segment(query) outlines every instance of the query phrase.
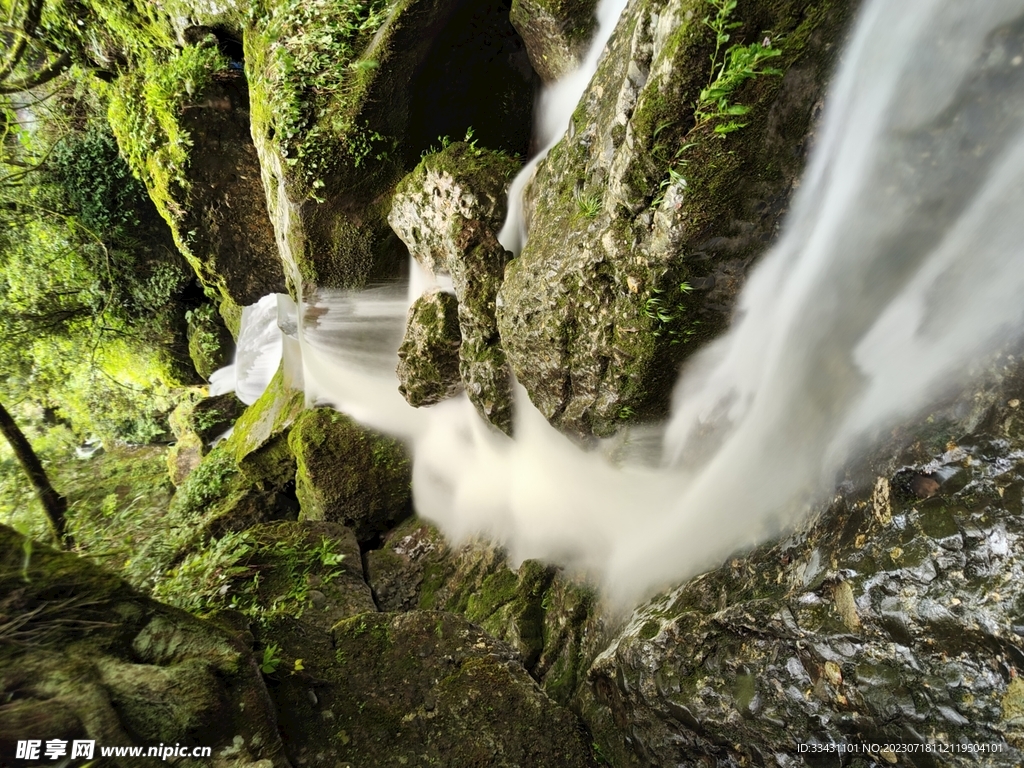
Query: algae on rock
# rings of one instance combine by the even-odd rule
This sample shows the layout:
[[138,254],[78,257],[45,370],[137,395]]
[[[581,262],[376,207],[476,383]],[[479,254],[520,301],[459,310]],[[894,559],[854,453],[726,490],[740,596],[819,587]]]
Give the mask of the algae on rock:
[[562,704],[569,704],[578,692],[590,664],[608,640],[610,629],[599,612],[594,591],[554,567],[529,560],[512,569],[504,550],[477,541],[457,547],[448,544],[434,527],[420,519],[411,519],[389,532],[381,548],[367,553],[367,573],[379,607],[386,611],[445,610],[467,618],[496,638],[512,645],[519,652],[523,665],[551,698]]

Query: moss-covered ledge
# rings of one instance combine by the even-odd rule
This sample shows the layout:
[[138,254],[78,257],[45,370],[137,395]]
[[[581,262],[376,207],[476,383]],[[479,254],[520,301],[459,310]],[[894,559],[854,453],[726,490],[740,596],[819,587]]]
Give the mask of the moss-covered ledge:
[[228,304],[240,306],[254,303],[265,294],[284,291],[283,271],[263,197],[258,162],[250,136],[248,90],[239,62],[224,54],[213,31],[200,31],[195,41],[182,47],[170,46],[150,50],[109,87],[109,119],[121,150],[135,173],[144,183],[159,212],[170,226],[176,244],[211,295]]

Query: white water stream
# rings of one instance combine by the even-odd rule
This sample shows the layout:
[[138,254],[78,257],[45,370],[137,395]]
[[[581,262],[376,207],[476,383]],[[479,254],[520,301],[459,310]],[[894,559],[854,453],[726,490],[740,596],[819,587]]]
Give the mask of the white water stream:
[[[660,468],[614,465],[601,451],[583,452],[551,428],[519,392],[514,442],[483,425],[464,396],[426,409],[411,409],[398,393],[393,370],[409,297],[394,287],[350,295],[321,294],[304,312],[299,335],[303,379],[310,399],[331,404],[373,427],[401,436],[413,446],[415,507],[453,538],[482,534],[505,544],[516,558],[537,557],[588,570],[614,599],[630,601],[714,566],[729,556],[799,522],[832,491],[835,473],[869,437],[920,411],[951,387],[964,386],[970,367],[998,344],[1021,333],[1024,311],[1024,10],[1018,0],[913,0],[867,0],[833,84],[818,142],[780,241],[749,276],[731,331],[694,358],[680,376]],[[525,230],[517,196],[503,238],[517,252]],[[557,98],[556,138],[582,90]],[[602,33],[610,32],[623,0],[601,0]]]

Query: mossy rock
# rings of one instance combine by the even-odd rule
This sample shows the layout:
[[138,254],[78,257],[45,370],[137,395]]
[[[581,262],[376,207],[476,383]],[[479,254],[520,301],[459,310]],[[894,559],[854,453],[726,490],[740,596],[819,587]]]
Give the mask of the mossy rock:
[[221,318],[212,304],[205,304],[188,314],[188,346],[191,359],[196,371],[204,380],[209,381],[211,374],[216,370],[230,363],[234,347],[232,336]]
[[500,2],[462,3],[457,0],[404,0],[388,5],[381,0],[356,7],[323,1],[301,4],[286,0],[265,0],[245,36],[246,62],[251,84],[253,133],[261,161],[270,212],[286,261],[298,267],[297,280],[321,287],[361,288],[368,280],[397,275],[406,257],[387,225],[388,201],[396,183],[417,164],[420,157],[441,136],[463,136],[471,126],[482,144],[523,154],[528,147],[533,84],[524,49]]
[[[294,492],[296,462],[288,446],[288,431],[304,406],[304,393],[285,387],[283,372],[279,369],[264,394],[238,418],[231,436],[212,449],[184,479],[176,491],[167,514],[167,536],[152,538],[132,560],[135,564],[132,582],[152,586],[155,579],[188,553],[229,532],[240,532],[260,523],[297,518],[300,508]],[[192,418],[186,406],[174,419],[180,428]]]
[[315,627],[326,632],[338,621],[351,616],[377,610],[369,587],[364,581],[359,545],[352,530],[335,523],[302,521],[289,521],[254,526],[249,532],[257,545],[246,566],[261,575],[254,604],[267,607],[272,614],[286,614],[306,625]]
[[332,721],[334,732],[331,746],[342,759],[366,767],[421,763],[469,766],[590,766],[595,764],[574,716],[548,699],[519,664],[514,651],[463,619],[445,612],[417,611],[397,614],[366,614],[341,621],[332,631],[337,662],[345,671],[349,696],[334,703]]
[[[83,558],[29,542],[4,525],[0,530],[0,616],[21,616],[20,621],[0,623],[0,745],[3,761],[12,760],[18,739],[91,739],[103,745],[146,746],[156,742],[201,744],[212,747],[215,754],[234,747],[240,765],[265,761],[264,766],[286,767],[273,709],[250,649],[228,632],[136,593],[126,583]],[[123,767],[134,761],[114,759],[110,764]]]
[[513,0],[510,15],[511,21],[524,40],[533,68],[545,83],[552,83],[576,69],[584,57],[589,46],[589,41],[596,27],[596,0]]
[[151,50],[113,84],[108,116],[121,150],[171,230],[178,250],[185,256],[203,285],[240,306],[254,303],[265,294],[284,291],[284,276],[262,190],[259,164],[249,131],[248,89],[245,79],[219,49],[215,35],[209,34],[180,47]]
[[711,9],[706,0],[640,0],[627,5],[592,81],[576,109],[569,130],[540,165],[525,197],[529,238],[520,256],[509,263],[501,289],[497,319],[503,347],[516,377],[542,414],[559,429],[586,438],[611,434],[628,421],[663,418],[680,362],[727,325],[747,267],[773,240],[792,189],[803,168],[808,137],[853,3],[842,0],[759,2],[740,0],[730,14],[729,45],[760,43],[767,37],[781,53],[771,63],[785,74],[754,77],[731,95],[731,103],[749,107],[744,127],[724,135],[714,131],[724,120],[708,119],[697,124],[694,106],[715,75],[710,71],[716,36],[704,21]]
[[458,304],[459,329],[462,341],[459,352],[459,373],[470,400],[484,419],[508,434],[512,431],[512,395],[511,376],[500,342],[496,319],[496,299],[509,255],[495,239],[504,218],[508,183],[520,164],[506,155],[481,149],[471,143],[459,142],[424,157],[416,169],[398,184],[388,221],[412,254],[430,273],[450,275]]
[[397,370],[400,392],[410,405],[417,407],[431,405],[454,396],[462,390],[463,386],[459,374],[459,350],[461,338],[458,322],[458,304],[454,295],[434,289],[417,298],[410,308],[405,334],[398,352],[399,362]]
[[352,527],[360,541],[366,541],[383,532],[408,513],[411,491],[411,464],[406,450],[400,442],[374,433],[362,427],[348,417],[331,409],[319,408],[304,412],[296,422],[289,436],[289,444],[297,462],[296,490],[302,509],[302,519],[336,522]]
[[608,636],[592,590],[552,568],[531,559],[512,569],[503,550],[480,543],[451,547],[434,527],[422,520],[410,519],[389,532],[381,548],[366,553],[368,577],[378,605],[385,611],[442,610],[462,615],[517,650],[525,667],[553,699],[561,703],[569,703],[582,683],[587,669]]

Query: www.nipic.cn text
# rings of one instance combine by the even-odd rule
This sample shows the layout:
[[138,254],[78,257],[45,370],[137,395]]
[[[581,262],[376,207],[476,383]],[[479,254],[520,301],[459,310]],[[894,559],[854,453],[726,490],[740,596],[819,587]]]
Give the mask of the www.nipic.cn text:
[[66,758],[91,760],[95,757],[154,757],[166,760],[184,758],[211,757],[212,747],[196,747],[177,744],[145,747],[137,746],[97,746],[95,740],[76,740],[70,741],[58,739],[40,740],[23,740],[17,742],[15,759],[28,761],[57,760]]

